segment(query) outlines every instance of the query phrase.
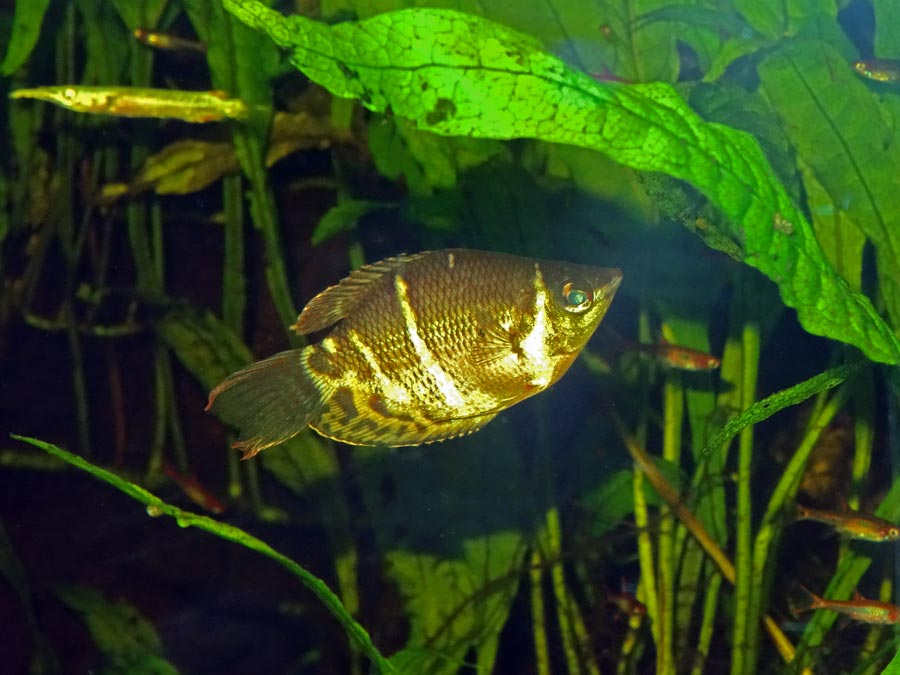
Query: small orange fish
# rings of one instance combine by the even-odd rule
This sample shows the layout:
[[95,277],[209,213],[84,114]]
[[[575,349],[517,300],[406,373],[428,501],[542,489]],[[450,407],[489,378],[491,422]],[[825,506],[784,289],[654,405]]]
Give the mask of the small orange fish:
[[219,515],[225,512],[226,508],[224,504],[208,489],[200,483],[194,475],[186,475],[181,473],[176,470],[169,464],[164,464],[164,471],[166,476],[174,482],[185,494],[190,500],[208,512]]
[[900,526],[894,524],[876,516],[849,509],[840,511],[832,510],[822,510],[796,505],[795,520],[810,520],[828,525],[836,531],[853,539],[875,542],[881,542],[894,541],[900,539]]
[[721,363],[720,359],[710,354],[689,348],[669,343],[663,339],[659,344],[648,344],[633,342],[627,342],[625,348],[654,356],[663,364],[672,368],[688,371],[707,371],[714,370],[720,367]]
[[139,27],[134,29],[133,34],[134,38],[143,44],[158,49],[173,51],[193,51],[202,53],[206,51],[206,47],[203,43],[166,34],[147,30]]
[[823,609],[831,610],[845,615],[855,620],[871,624],[878,624],[891,625],[900,623],[900,606],[876,600],[866,599],[857,592],[851,600],[844,601],[824,599],[802,586],[801,587],[808,597],[804,604],[794,609],[795,614],[812,610]]

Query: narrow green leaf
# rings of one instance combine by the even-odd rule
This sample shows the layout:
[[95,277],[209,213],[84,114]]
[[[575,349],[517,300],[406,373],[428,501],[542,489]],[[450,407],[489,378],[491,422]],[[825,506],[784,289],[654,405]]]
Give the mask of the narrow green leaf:
[[148,515],[154,517],[165,515],[174,518],[180,527],[196,527],[228,541],[244,546],[274,560],[292,572],[323,604],[341,624],[350,638],[362,652],[366,654],[383,674],[397,672],[378,651],[365,629],[355,621],[342,604],[340,600],[323,581],[289,558],[252,535],[232,525],[218,521],[209,517],[188,512],[166,503],[145,489],[128,481],[114,473],[92,464],[81,457],[51,444],[37,439],[11,434],[12,438],[34,446],[80,469],[105,482],[147,506]]
[[391,110],[436,133],[500,138],[531,137],[593,148],[628,166],[645,171],[660,171],[692,183],[732,220],[731,238],[743,245],[745,261],[778,283],[785,303],[798,311],[800,322],[808,331],[855,344],[874,360],[892,363],[900,360],[900,344],[864,297],[853,293],[826,262],[807,222],[773,174],[755,140],[747,134],[699,119],[667,84],[625,86],[599,83],[566,67],[560,60],[544,52],[535,40],[476,17],[446,11],[420,10],[383,14],[363,22],[326,26],[298,16],[285,17],[252,0],[223,0],[226,7],[245,22],[268,33],[278,45],[292,49],[292,63],[338,96],[360,98],[368,108],[379,111]]
[[789,388],[777,392],[753,404],[727,423],[710,442],[703,454],[715,452],[745,428],[758,423],[789,406],[795,405],[822,391],[826,391],[840,384],[852,376],[863,366],[864,362],[858,361],[830,369]]
[[10,39],[3,61],[0,65],[0,75],[9,76],[19,68],[29,57],[38,40],[46,11],[49,5],[49,0],[17,0],[15,4],[15,12]]
[[900,145],[897,141],[896,122],[886,120],[873,95],[837,50],[822,41],[798,40],[786,43],[762,63],[759,70],[762,85],[800,157],[808,164],[837,207],[846,212],[874,244],[881,290],[893,325],[900,326],[900,192],[897,185],[900,174]]

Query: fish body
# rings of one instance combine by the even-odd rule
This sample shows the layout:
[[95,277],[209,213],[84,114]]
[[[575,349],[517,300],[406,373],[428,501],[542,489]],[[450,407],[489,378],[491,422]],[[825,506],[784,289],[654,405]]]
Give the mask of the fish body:
[[805,604],[795,609],[795,613],[821,609],[831,610],[845,615],[855,620],[866,623],[891,625],[900,623],[900,606],[876,600],[864,598],[859,593],[855,593],[853,599],[844,601],[825,599],[813,593],[804,587],[802,587],[808,597]]
[[192,475],[186,475],[178,471],[167,463],[163,466],[166,476],[176,484],[185,494],[190,500],[208,512],[219,515],[223,514],[226,510],[225,506],[209,489],[202,485],[198,479]]
[[134,37],[141,43],[156,49],[171,51],[191,51],[203,53],[206,52],[206,46],[200,42],[186,39],[164,33],[147,30],[143,28],[136,28],[133,32]]
[[717,369],[721,364],[720,359],[710,354],[689,348],[673,344],[663,340],[656,344],[649,344],[625,341],[624,348],[650,355],[666,366],[680,370],[691,371],[708,371]]
[[861,60],[853,62],[853,67],[856,72],[863,77],[882,83],[892,83],[900,81],[900,60],[888,59],[879,59],[875,59]]
[[71,85],[60,85],[16,90],[10,94],[10,98],[17,99],[29,98],[46,101],[77,112],[132,117],[144,117],[178,119],[194,123],[203,123],[219,121],[225,119],[246,119],[249,115],[247,106],[241,99],[228,98],[223,91],[194,91],[133,87],[110,87]]
[[900,539],[900,526],[873,515],[849,509],[841,511],[823,510],[796,505],[795,520],[810,520],[828,525],[836,531],[853,539],[875,542],[895,541]]
[[249,457],[298,433],[308,425],[324,436],[349,444],[407,446],[443,440],[477,431],[504,409],[549,387],[564,374],[603,318],[621,281],[620,270],[527,258],[494,252],[454,249],[399,256],[366,266],[311,299],[292,328],[300,335],[329,331],[319,342],[270,357],[228,377],[211,392],[207,408],[243,431],[236,445]]

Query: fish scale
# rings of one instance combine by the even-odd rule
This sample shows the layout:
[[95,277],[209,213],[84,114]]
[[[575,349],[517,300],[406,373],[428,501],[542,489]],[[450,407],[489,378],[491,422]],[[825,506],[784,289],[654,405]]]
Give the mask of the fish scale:
[[272,356],[226,378],[211,392],[208,408],[243,432],[235,445],[249,457],[298,433],[308,425],[322,435],[350,444],[401,446],[439,441],[476,431],[506,408],[549,387],[563,375],[601,321],[620,283],[621,273],[615,269],[533,259],[493,252],[454,249],[394,257],[366,266],[311,299],[292,328],[301,335],[329,331],[318,343]]

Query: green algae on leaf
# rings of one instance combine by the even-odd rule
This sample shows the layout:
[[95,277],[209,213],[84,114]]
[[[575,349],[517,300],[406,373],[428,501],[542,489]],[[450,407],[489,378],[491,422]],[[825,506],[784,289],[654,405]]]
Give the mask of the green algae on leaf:
[[278,45],[291,51],[291,63],[339,97],[359,98],[372,111],[390,111],[438,134],[501,138],[526,137],[589,147],[637,170],[662,172],[691,183],[731,220],[729,236],[743,246],[743,260],[778,283],[784,303],[796,309],[801,323],[809,332],[854,344],[876,362],[900,362],[900,343],[864,296],[851,292],[845,281],[827,263],[809,225],[773,173],[755,139],[748,134],[700,119],[668,84],[625,85],[599,82],[566,66],[561,60],[545,52],[536,40],[486,20],[452,11],[419,9],[382,14],[365,21],[328,26],[300,16],[285,17],[254,0],[222,0],[225,7],[245,23],[267,33]]

